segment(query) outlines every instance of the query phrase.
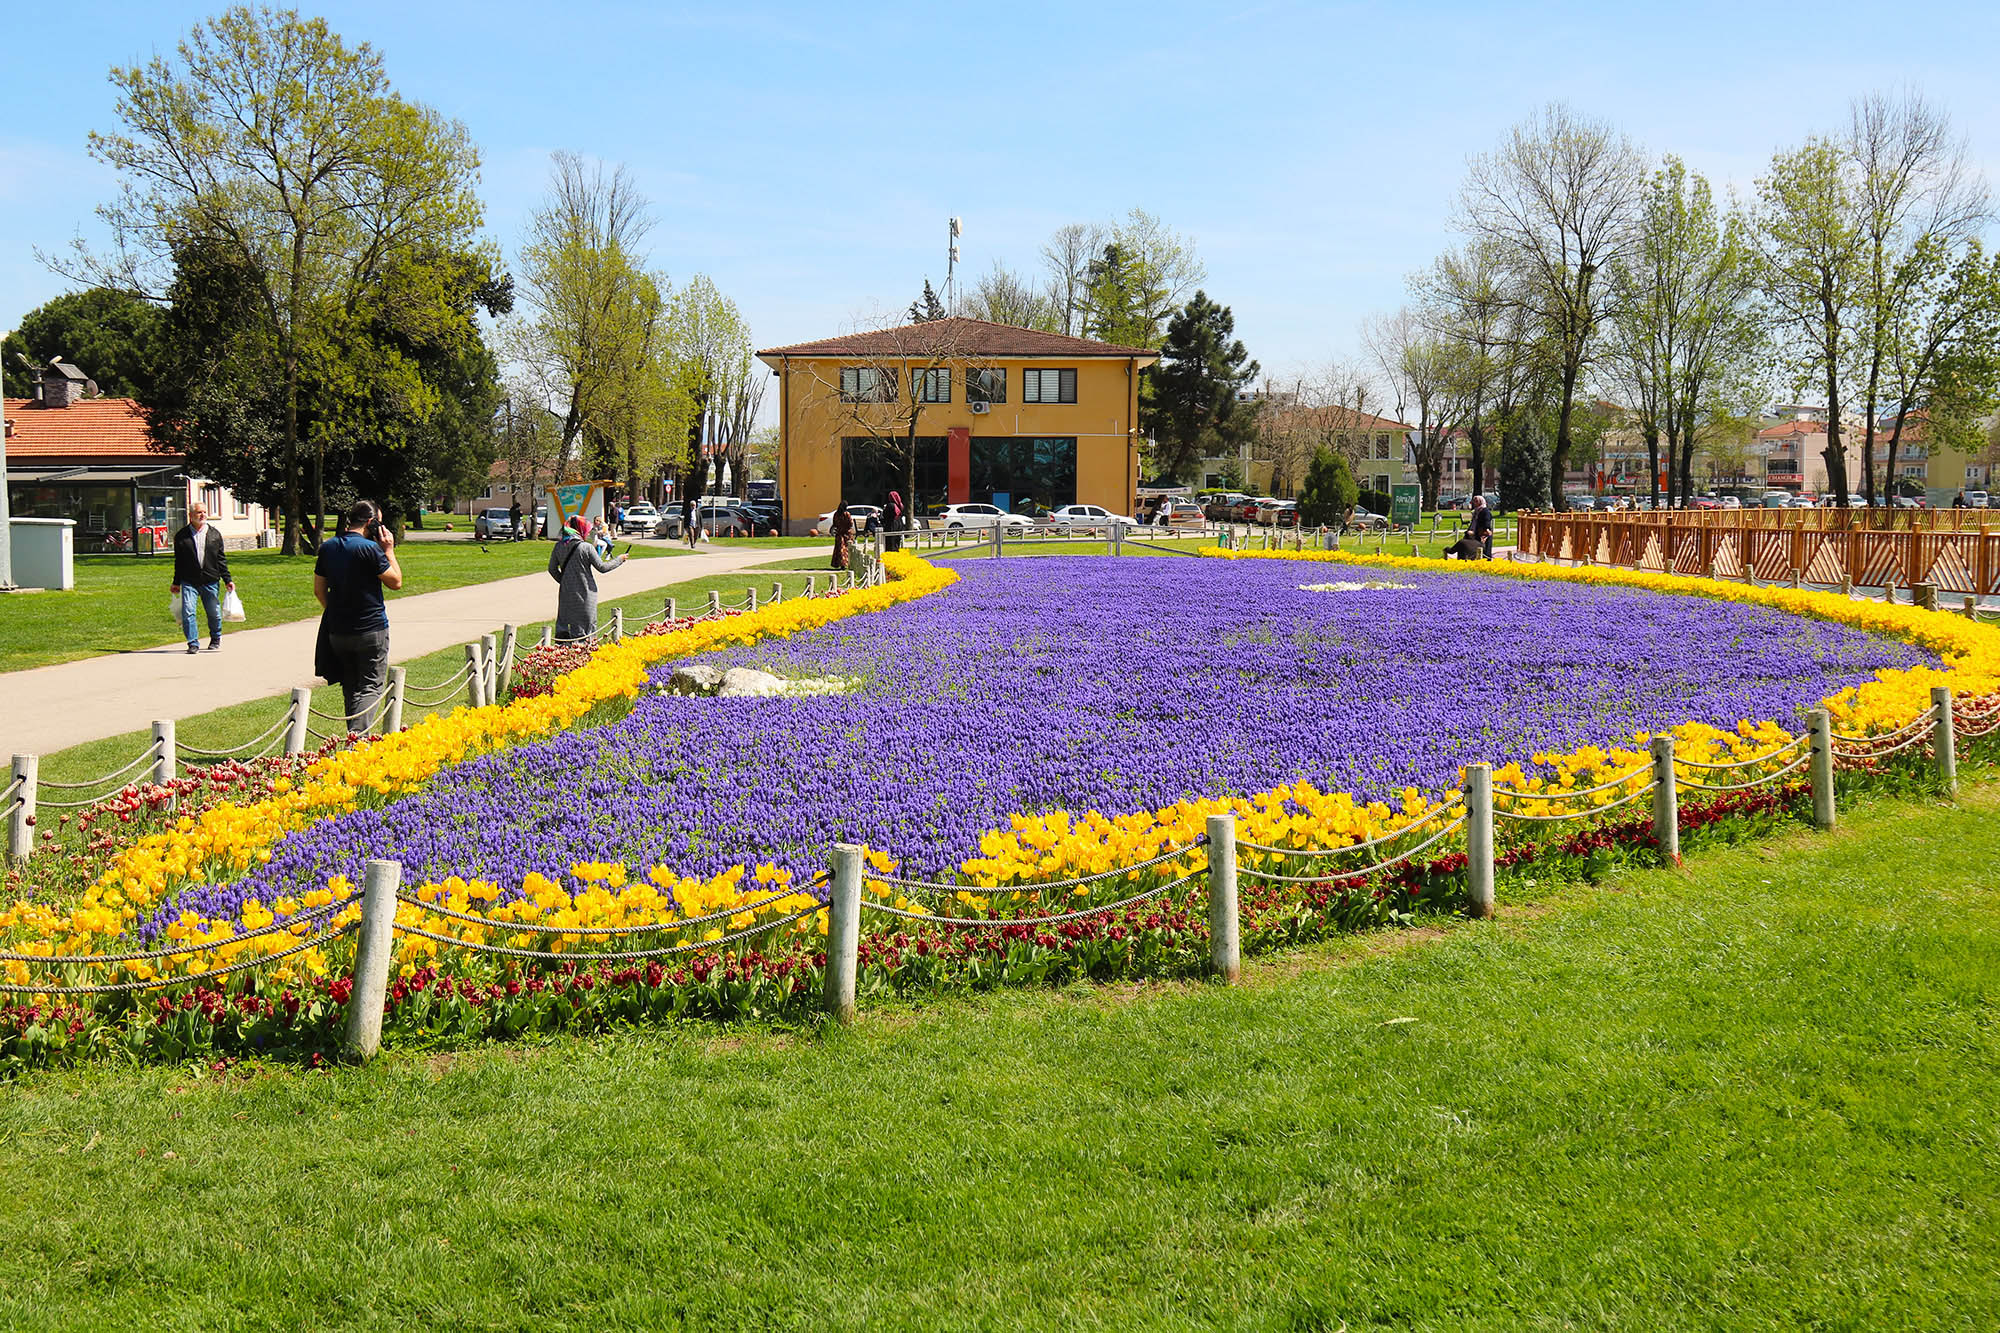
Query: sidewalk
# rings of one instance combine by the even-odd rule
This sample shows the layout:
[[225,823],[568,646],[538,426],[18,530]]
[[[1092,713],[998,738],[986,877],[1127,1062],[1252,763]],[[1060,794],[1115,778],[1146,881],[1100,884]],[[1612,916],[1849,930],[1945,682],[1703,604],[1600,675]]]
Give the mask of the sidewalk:
[[[12,753],[46,754],[93,740],[148,728],[154,719],[183,719],[233,704],[287,693],[295,686],[321,683],[312,671],[318,619],[229,634],[221,651],[188,655],[180,643],[0,675],[0,764]],[[392,662],[405,661],[472,640],[508,622],[524,624],[552,617],[557,589],[544,572],[390,600]],[[812,548],[733,548],[696,554],[635,560],[600,578],[600,597],[606,602],[682,582],[813,555]]]

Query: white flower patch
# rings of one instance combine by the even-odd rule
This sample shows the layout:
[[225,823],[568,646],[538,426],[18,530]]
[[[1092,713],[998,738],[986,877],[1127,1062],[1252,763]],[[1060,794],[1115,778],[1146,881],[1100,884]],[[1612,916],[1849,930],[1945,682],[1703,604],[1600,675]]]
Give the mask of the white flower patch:
[[1299,585],[1301,591],[1322,592],[1348,592],[1370,590],[1407,589],[1416,586],[1383,580],[1351,581]]

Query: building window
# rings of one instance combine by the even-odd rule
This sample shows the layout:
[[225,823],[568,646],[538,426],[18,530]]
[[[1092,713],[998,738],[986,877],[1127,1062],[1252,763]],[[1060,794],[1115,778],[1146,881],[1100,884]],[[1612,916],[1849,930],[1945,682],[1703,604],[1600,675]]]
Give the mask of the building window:
[[947,368],[930,368],[912,372],[913,392],[922,403],[948,403],[952,401],[951,390],[951,371]]
[[1374,490],[1384,494],[1388,493],[1391,487],[1390,475],[1386,473],[1374,475]]
[[1380,433],[1375,436],[1375,458],[1379,460],[1386,460],[1390,458],[1390,435],[1386,433]]
[[966,396],[969,403],[1004,404],[1007,400],[1007,377],[1005,369],[973,369],[966,372]]
[[232,516],[236,519],[248,519],[250,515],[250,507],[247,501],[232,494],[231,499]]
[[846,367],[841,370],[840,389],[841,401],[849,403],[894,402],[897,396],[896,380],[894,376],[872,367]]
[[[909,491],[908,459],[900,439],[892,441],[867,437],[843,438],[841,496],[848,504],[883,505],[890,490],[902,493]],[[915,495],[903,494],[906,505],[914,505],[912,512],[922,514],[926,507],[945,503],[948,481],[948,442],[945,436],[919,436],[915,438]]]
[[1061,403],[1072,404],[1076,402],[1076,371],[1072,368],[1058,369],[1028,369],[1023,371],[1023,390],[1022,399],[1024,403]]
[[1076,502],[1076,439],[1072,437],[974,437],[969,442],[969,499],[1017,512],[1029,502],[1051,510]]

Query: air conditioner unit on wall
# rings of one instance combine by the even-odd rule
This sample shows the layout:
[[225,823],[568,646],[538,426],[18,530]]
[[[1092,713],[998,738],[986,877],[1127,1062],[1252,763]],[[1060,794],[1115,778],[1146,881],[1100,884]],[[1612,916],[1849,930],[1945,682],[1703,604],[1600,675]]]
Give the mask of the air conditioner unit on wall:
[[984,415],[990,412],[990,403],[974,401],[968,404],[969,409],[973,415]]

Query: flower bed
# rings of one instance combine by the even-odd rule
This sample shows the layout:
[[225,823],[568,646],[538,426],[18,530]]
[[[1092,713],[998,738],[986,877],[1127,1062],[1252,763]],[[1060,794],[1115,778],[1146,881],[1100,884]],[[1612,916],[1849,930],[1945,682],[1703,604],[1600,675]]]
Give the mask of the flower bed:
[[[864,940],[864,990],[1173,973],[1198,967],[1207,941],[1195,891],[1057,926],[1033,918],[1117,899],[1197,868],[1199,853],[1057,896],[1008,888],[1129,865],[1190,841],[1211,812],[1235,810],[1244,838],[1276,846],[1341,848],[1423,824],[1474,758],[1502,762],[1501,782],[1545,794],[1588,788],[1642,764],[1647,733],[1672,728],[1687,760],[1758,759],[1785,745],[1798,712],[1831,694],[1850,725],[1870,725],[1932,680],[1991,680],[1992,647],[1922,614],[1742,597],[1743,605],[1656,596],[1646,577],[1468,582],[1460,566],[1392,559],[1399,587],[1315,592],[1298,564],[1047,559],[1024,582],[999,563],[972,567],[952,594],[836,626],[819,610],[774,631],[795,635],[720,658],[792,675],[843,675],[868,682],[858,696],[821,699],[696,699],[645,694],[654,663],[753,640],[745,616],[683,639],[634,640],[602,651],[539,698],[467,713],[473,738],[425,747],[426,762],[317,768],[295,813],[283,792],[239,815],[247,856],[187,860],[221,811],[147,850],[205,878],[114,902],[115,884],[66,918],[14,919],[56,953],[99,952],[121,931],[209,945],[179,965],[187,972],[289,943],[285,934],[237,943],[243,929],[319,908],[346,922],[361,858],[390,853],[405,863],[419,898],[475,918],[469,923],[404,906],[398,923],[439,936],[404,935],[390,1030],[500,1033],[658,1013],[799,1016],[817,987],[825,922],[808,879],[836,837],[868,842],[873,869],[960,877],[967,889],[940,910],[872,881],[875,899],[967,917],[1018,917],[998,932],[955,926],[876,930]],[[66,1030],[142,1048],[193,1023],[220,1049],[315,1041],[338,1021],[339,945],[269,969],[246,1001],[207,999],[0,1014],[0,1034]],[[1386,875],[1301,885],[1246,889],[1244,939],[1251,948],[1455,906],[1464,858],[1447,845]],[[1554,854],[1588,861],[1648,847],[1651,827],[1628,811],[1549,835],[1505,838],[1503,867]],[[560,704],[571,722],[607,700],[637,701],[622,722],[536,741],[534,727],[478,717]],[[1796,788],[1684,803],[1684,827],[1769,819],[1795,803]],[[906,556],[881,609],[950,580]],[[558,952],[552,964],[471,956],[453,941]],[[803,919],[737,948],[705,949],[721,935],[805,912]],[[674,960],[607,960],[591,953],[691,949]],[[1621,787],[1555,806],[1594,813]],[[640,928],[637,938],[566,933]],[[1899,631],[1918,646],[1859,631]]]

